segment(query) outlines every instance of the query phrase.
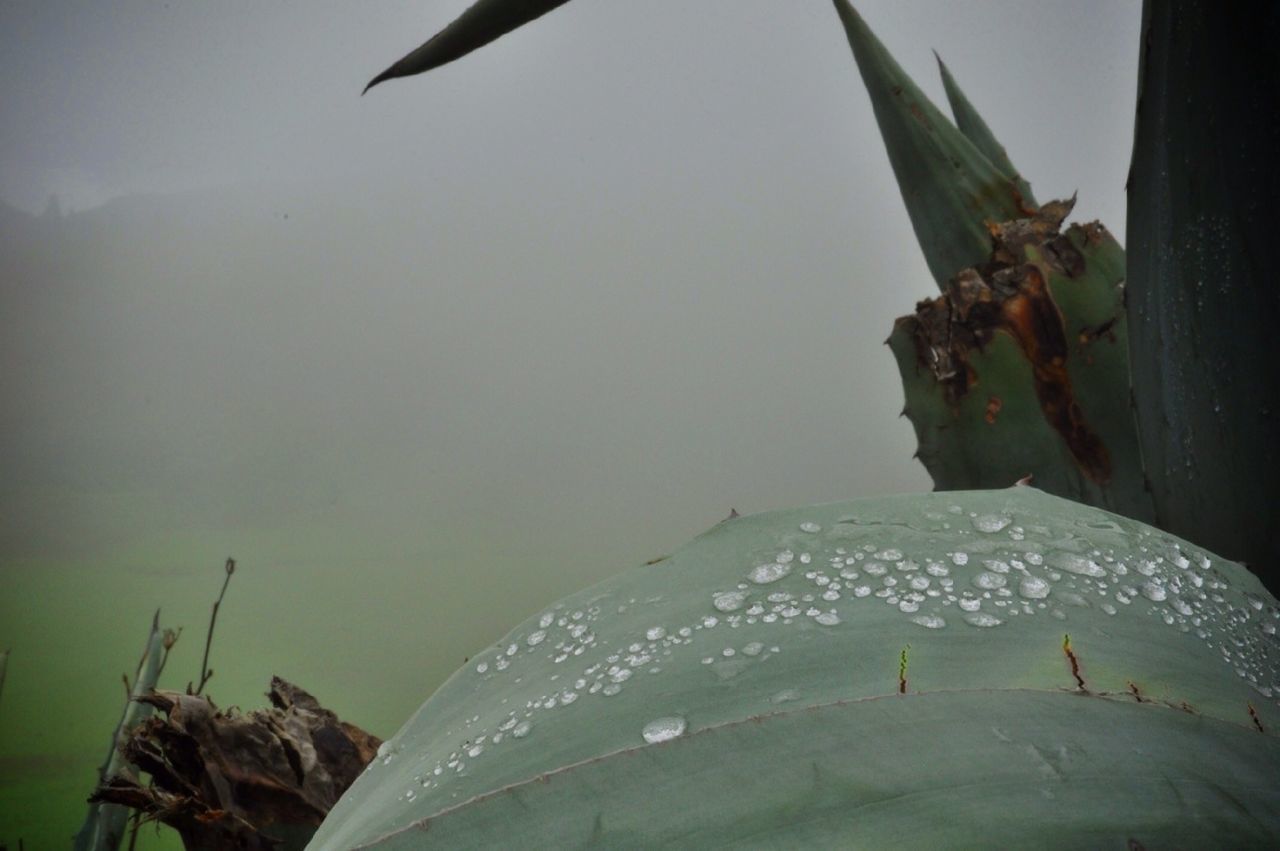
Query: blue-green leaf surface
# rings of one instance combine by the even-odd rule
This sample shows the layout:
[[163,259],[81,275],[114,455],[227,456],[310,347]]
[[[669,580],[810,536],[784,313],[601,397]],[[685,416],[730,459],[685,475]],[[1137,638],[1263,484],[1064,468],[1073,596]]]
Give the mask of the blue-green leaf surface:
[[1280,757],[1276,602],[1243,568],[1137,522],[1021,487],[1002,491],[924,494],[824,505],[727,520],[659,563],[635,568],[539,611],[459,671],[426,702],[332,810],[311,849],[377,848],[818,846],[844,847],[1143,847],[1266,844],[1280,838]]

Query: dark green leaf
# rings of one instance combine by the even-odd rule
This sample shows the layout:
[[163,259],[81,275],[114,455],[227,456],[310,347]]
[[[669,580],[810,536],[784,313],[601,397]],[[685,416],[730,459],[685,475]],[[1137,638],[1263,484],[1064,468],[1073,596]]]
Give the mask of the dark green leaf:
[[1280,4],[1221,4],[1198,0],[1145,3],[1136,132],[1129,186],[1127,303],[1130,323],[1134,397],[1144,457],[1161,526],[1247,563],[1275,588],[1280,584],[1280,374],[1272,348],[1280,325],[1280,290],[1270,256],[1275,244],[1271,208],[1280,193],[1280,100],[1280,68],[1275,47],[1280,38]]
[[374,86],[389,79],[419,74],[453,61],[564,4],[568,0],[479,0],[453,22],[419,47],[376,76],[365,88],[365,92]]

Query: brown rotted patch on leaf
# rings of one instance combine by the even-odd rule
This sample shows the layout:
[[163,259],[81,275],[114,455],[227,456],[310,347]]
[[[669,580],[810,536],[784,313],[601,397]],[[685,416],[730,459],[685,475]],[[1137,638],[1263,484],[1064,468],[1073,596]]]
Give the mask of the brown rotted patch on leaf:
[[[970,363],[970,352],[983,351],[997,331],[1004,331],[1015,340],[1032,367],[1037,399],[1047,421],[1063,439],[1081,471],[1092,481],[1104,485],[1111,478],[1111,461],[1106,445],[1087,422],[1074,394],[1067,366],[1069,344],[1063,318],[1047,287],[1045,271],[1053,271],[1074,279],[1085,272],[1085,259],[1069,238],[1060,233],[1061,225],[1075,204],[1075,199],[1049,202],[1028,218],[987,225],[993,240],[992,254],[982,266],[962,270],[949,284],[943,296],[918,303],[915,315],[898,320],[913,334],[918,366],[931,372],[952,404],[958,403],[980,379]],[[1100,225],[1082,226],[1086,241],[1100,238]],[[1036,248],[1044,266],[1026,261],[1028,246]],[[1090,341],[1110,332],[1109,324],[1085,331],[1091,334]],[[988,405],[986,420],[994,424],[995,414]]]
[[126,760],[153,778],[150,787],[124,777],[111,778],[96,790],[90,800],[127,805],[178,830],[187,849],[301,849],[338,799],[375,756],[381,740],[340,719],[307,692],[275,676],[268,694],[272,708],[247,712],[221,711],[205,696],[158,690],[142,700],[162,710],[166,718],[152,718],[134,730],[123,748]]

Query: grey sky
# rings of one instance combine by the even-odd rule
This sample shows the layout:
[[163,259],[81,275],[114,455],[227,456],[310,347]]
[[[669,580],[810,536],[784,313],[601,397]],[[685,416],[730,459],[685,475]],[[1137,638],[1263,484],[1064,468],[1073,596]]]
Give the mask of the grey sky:
[[[616,195],[656,189],[652,172],[674,173],[703,193],[750,180],[763,188],[796,180],[792,173],[839,172],[857,186],[885,171],[873,124],[828,0],[578,0],[455,66],[355,98],[366,79],[453,17],[466,2],[336,2],[9,2],[0,5],[0,104],[0,198],[37,211],[52,190],[80,209],[121,193],[380,173],[423,182],[436,170],[533,174],[560,181],[573,177]],[[1083,188],[1083,208],[1118,222],[1124,166],[1130,139],[1138,3],[1109,0],[1069,3],[998,0],[933,2],[863,2],[860,11],[928,92],[940,93],[928,48],[938,48],[1042,195]]]
[[[543,604],[679,545],[728,514],[927,488],[886,337],[894,319],[936,291],[912,233],[849,48],[829,0],[577,0],[453,65],[358,95],[368,79],[452,19],[467,1],[1,2],[0,9],[0,202],[39,214],[52,192],[78,214],[43,225],[0,212],[0,647],[86,668],[26,692],[83,713],[67,730],[118,713],[116,669],[82,648],[133,658],[123,624],[145,624],[154,606],[198,634],[225,556],[242,565],[219,625],[219,701],[257,706],[267,670],[289,675],[359,722],[387,735],[462,660]],[[1043,201],[1079,190],[1078,214],[1122,231],[1138,57],[1139,2],[863,2],[862,15],[926,91],[943,100],[931,49],[936,47]],[[33,702],[22,732],[42,729],[44,709]],[[111,597],[110,611],[96,612],[89,588]],[[315,651],[337,622],[343,640]]]
[[[674,544],[732,506],[745,510],[925,487],[891,357],[881,343],[895,318],[932,291],[847,44],[829,0],[577,0],[454,65],[358,95],[368,78],[454,17],[463,2],[6,3],[0,6],[0,200],[38,212],[51,191],[76,210],[122,199],[81,219],[82,242],[23,245],[62,258],[58,281],[11,278],[6,310],[8,426],[35,486],[60,465],[71,493],[88,479],[155,495],[174,525],[223,523],[233,486],[243,524],[332,504],[336,523],[351,504],[404,531],[483,508],[517,514],[540,531],[588,518],[621,554]],[[1139,3],[907,2],[862,2],[863,15],[926,90],[941,96],[931,49],[936,46],[1043,200],[1080,190],[1079,215],[1121,227],[1134,98]],[[53,530],[93,513],[47,506],[18,512]],[[587,561],[591,550],[564,536],[559,545]],[[20,525],[6,539],[46,540]]]

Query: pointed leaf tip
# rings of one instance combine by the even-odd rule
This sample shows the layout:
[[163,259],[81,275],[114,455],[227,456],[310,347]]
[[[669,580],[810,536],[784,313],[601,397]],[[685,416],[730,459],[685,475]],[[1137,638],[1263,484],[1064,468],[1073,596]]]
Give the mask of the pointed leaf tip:
[[416,49],[406,55],[372,79],[361,94],[389,79],[419,74],[456,60],[564,4],[569,0],[478,0],[451,23]]
[[1004,176],[1016,183],[1026,212],[1030,213],[1036,205],[1029,185],[1021,176],[1010,160],[1004,147],[1000,144],[979,113],[966,96],[938,52],[933,50],[948,100],[958,129]]
[[930,268],[940,289],[962,269],[982,261],[989,252],[990,240],[984,221],[1007,221],[1024,213],[1016,184],[997,167],[929,101],[874,34],[848,0],[833,0],[871,101],[886,149],[916,234]]

